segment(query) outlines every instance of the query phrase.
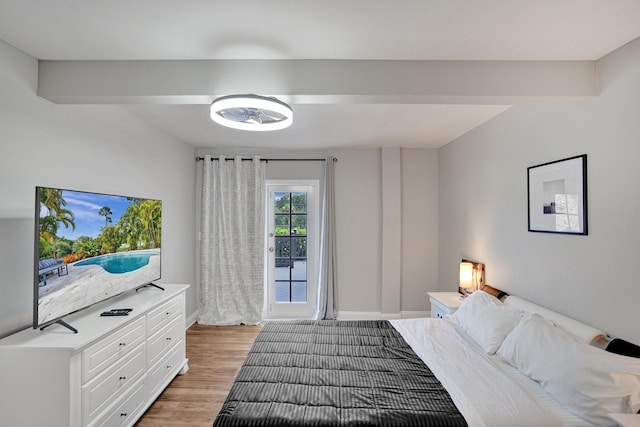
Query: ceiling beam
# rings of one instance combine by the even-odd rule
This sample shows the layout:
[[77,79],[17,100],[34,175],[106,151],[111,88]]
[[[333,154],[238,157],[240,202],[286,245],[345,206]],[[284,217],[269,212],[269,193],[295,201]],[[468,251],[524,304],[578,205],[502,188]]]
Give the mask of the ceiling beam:
[[38,95],[59,104],[210,104],[217,96],[252,93],[277,97],[292,104],[440,104],[507,105],[570,102],[598,95],[598,89],[595,61],[412,61],[368,60],[314,60],[226,60],[140,61],[39,61]]

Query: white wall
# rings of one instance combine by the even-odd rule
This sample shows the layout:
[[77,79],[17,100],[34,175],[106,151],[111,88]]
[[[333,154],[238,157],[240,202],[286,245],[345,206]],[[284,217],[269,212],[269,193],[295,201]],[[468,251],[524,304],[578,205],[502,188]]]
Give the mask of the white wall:
[[334,154],[339,159],[335,167],[336,227],[338,298],[339,312],[381,312],[382,260],[382,241],[381,152],[376,149],[342,150]]
[[[382,155],[380,149],[336,149],[327,151],[226,149],[203,149],[198,149],[199,157],[206,154],[231,156],[236,155],[250,156],[256,154],[266,158],[323,158],[328,155],[336,156],[339,161],[335,165],[336,195],[336,213],[338,272],[338,301],[340,316],[361,316],[375,318],[382,316],[382,272],[383,254],[382,223],[383,201],[382,182],[384,176],[382,168]],[[402,267],[391,280],[394,297],[400,301],[400,312],[384,314],[400,316],[401,312],[425,312],[429,309],[425,292],[437,289],[437,151],[426,149],[401,149],[401,167],[393,169],[400,175],[389,178],[401,184],[401,205],[396,204],[386,210],[394,212],[401,219]],[[322,162],[271,162],[267,168],[267,178],[272,179],[317,179],[322,177]],[[198,170],[196,193],[200,192],[200,170]]]
[[[142,123],[128,112],[116,106],[83,106],[57,105],[36,96],[37,78],[37,60],[0,41],[0,211],[0,220],[33,224],[33,216],[36,185],[155,198],[163,200],[163,228],[162,283],[194,283],[194,211],[195,149]],[[1,252],[11,252],[17,261],[9,268],[2,264],[4,271],[0,271],[0,335],[30,324],[32,305],[33,225],[16,234],[4,232],[0,239]],[[187,292],[187,316],[196,310],[195,292],[193,288]]]
[[438,151],[434,149],[413,149],[403,148],[401,152],[402,170],[402,275],[401,306],[403,311],[425,311],[429,309],[426,298],[426,291],[438,291],[439,287],[438,282]]
[[[457,264],[463,256],[485,264],[487,283],[603,329],[612,334],[640,344],[638,304],[640,300],[640,280],[636,271],[640,252],[640,192],[636,187],[640,180],[640,38],[597,62],[601,83],[601,95],[575,105],[559,106],[514,107],[439,150],[439,281],[441,290],[455,290],[457,285]],[[588,206],[589,236],[578,236],[527,232],[527,167],[584,153],[588,154]]]

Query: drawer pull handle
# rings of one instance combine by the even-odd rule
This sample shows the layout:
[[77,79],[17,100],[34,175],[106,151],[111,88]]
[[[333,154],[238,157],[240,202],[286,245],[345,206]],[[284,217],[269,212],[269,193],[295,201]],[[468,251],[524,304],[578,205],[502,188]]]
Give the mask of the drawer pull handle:
[[171,369],[173,367],[171,365],[167,365],[167,369]]
[[125,376],[121,376],[120,378],[119,376],[119,380],[124,381],[122,380],[126,380],[126,377]]
[[172,338],[170,337],[166,337],[167,342],[168,341],[171,341]]
[[121,413],[120,416],[123,417],[127,417],[128,414],[126,413]]
[[170,312],[166,312],[166,315],[169,316],[173,313]]
[[126,346],[126,343],[119,343],[119,346],[122,348]]

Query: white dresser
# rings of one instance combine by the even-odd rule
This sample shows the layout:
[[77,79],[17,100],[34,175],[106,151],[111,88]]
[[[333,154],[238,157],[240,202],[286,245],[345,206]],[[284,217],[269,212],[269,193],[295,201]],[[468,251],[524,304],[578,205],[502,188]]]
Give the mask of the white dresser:
[[[75,314],[65,317],[65,321],[78,330],[78,335],[59,325],[52,325],[43,331],[28,329],[0,340],[0,426],[45,426],[49,427],[102,426],[132,426],[178,373],[187,373],[185,326],[185,291],[189,285],[162,285],[165,290],[149,287],[108,300]],[[133,308],[129,316],[101,317],[100,313],[114,308]]]

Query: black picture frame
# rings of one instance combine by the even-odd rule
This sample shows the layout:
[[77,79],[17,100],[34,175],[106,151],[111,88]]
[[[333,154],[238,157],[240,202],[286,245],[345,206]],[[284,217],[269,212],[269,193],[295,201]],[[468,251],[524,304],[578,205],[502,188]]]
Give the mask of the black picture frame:
[[579,235],[588,235],[587,194],[587,153],[576,156],[532,166],[527,169],[528,201],[528,232],[534,232]]

